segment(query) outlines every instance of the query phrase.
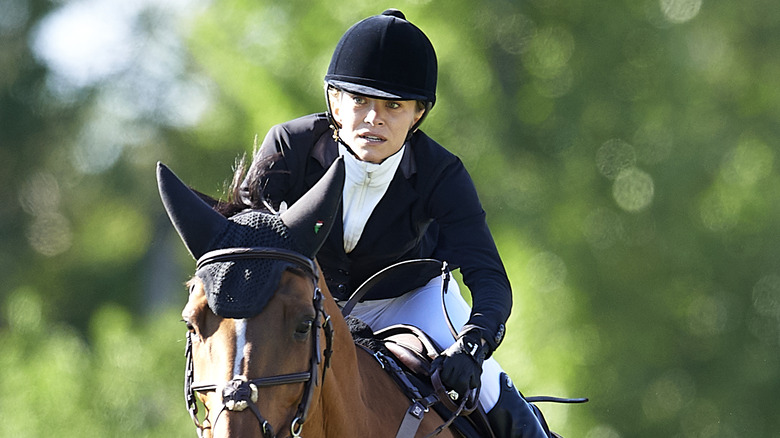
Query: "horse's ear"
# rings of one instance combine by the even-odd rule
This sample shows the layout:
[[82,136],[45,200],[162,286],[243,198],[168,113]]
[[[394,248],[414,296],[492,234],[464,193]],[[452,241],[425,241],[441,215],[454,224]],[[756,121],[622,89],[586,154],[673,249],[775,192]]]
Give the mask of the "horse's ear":
[[157,169],[157,178],[160,195],[164,206],[172,223],[192,256],[197,259],[210,250],[215,239],[222,234],[228,224],[227,219],[217,212],[179,179],[167,166],[158,162]]
[[313,259],[336,221],[342,196],[345,177],[345,170],[343,158],[339,157],[331,166],[322,178],[306,193],[287,210],[280,215],[291,234],[297,251]]

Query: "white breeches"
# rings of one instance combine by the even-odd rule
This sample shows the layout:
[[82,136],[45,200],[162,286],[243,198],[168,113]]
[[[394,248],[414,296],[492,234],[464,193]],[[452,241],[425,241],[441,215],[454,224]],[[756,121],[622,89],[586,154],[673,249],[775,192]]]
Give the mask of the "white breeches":
[[[445,316],[442,310],[441,297],[441,277],[436,277],[422,287],[396,298],[367,301],[355,305],[351,314],[366,323],[375,331],[396,324],[406,324],[416,326],[422,330],[443,348],[449,347],[455,340],[450,330]],[[500,393],[499,380],[502,369],[495,359],[491,358],[484,361],[481,379],[480,403],[486,413],[496,405]],[[445,298],[446,308],[453,325],[458,332],[468,320],[471,309],[461,295],[457,281],[453,277],[449,282]]]

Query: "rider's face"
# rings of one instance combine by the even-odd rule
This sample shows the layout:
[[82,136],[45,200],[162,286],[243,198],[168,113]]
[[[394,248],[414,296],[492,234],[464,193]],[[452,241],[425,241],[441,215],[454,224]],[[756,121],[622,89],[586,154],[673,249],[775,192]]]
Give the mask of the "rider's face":
[[339,134],[341,138],[350,148],[360,160],[375,163],[379,163],[400,150],[406,139],[408,132],[423,115],[424,110],[418,108],[417,102],[413,100],[386,100],[367,97],[344,92],[340,92],[331,102],[333,116],[340,126]]

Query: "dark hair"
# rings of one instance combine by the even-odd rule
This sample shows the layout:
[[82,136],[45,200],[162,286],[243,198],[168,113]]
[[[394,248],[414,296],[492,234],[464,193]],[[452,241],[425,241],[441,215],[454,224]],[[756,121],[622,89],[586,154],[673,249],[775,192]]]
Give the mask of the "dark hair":
[[253,152],[254,160],[248,165],[247,155],[243,154],[235,160],[232,179],[225,184],[226,199],[214,200],[206,195],[200,194],[208,202],[220,213],[226,217],[230,217],[245,210],[258,210],[275,213],[278,207],[270,203],[265,193],[264,183],[268,175],[283,172],[272,169],[272,164],[282,156],[278,153],[267,157],[259,158],[257,144]]
[[[244,196],[242,196],[242,184],[245,178],[247,172],[246,167],[246,154],[237,158],[234,165],[232,179],[225,184],[226,188],[225,193],[226,199],[221,198],[210,203],[215,210],[226,217],[230,217],[242,211],[252,207],[248,205]],[[206,195],[199,194],[202,198]],[[203,199],[208,202],[208,199]]]

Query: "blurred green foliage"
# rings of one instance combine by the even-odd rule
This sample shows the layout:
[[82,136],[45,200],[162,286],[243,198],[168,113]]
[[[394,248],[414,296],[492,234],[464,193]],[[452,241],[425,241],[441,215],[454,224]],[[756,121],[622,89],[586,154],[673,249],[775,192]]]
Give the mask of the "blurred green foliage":
[[439,56],[439,100],[422,129],[461,157],[475,180],[516,293],[507,339],[496,355],[525,393],[591,397],[587,406],[543,406],[554,429],[566,436],[592,438],[778,436],[777,394],[780,390],[780,179],[778,151],[780,102],[780,3],[773,1],[637,0],[586,2],[579,0],[399,0],[395,2],[190,0],[162,2],[2,0],[0,10],[0,263],[4,280],[0,292],[0,436],[184,436],[194,434],[181,395],[183,337],[177,314],[186,299],[183,283],[193,266],[160,207],[153,174],[155,161],[165,161],[189,184],[216,197],[222,194],[235,160],[274,124],[324,108],[322,79],[334,45],[348,26],[387,7],[398,7],[430,36]]
[[88,333],[80,333],[67,325],[47,320],[43,311],[44,297],[30,290],[19,289],[8,296],[4,303],[6,325],[0,338],[0,365],[2,372],[0,406],[4,418],[0,425],[0,437],[76,436],[81,437],[135,436],[183,436],[192,425],[183,408],[181,364],[184,341],[184,326],[177,320],[175,311],[157,312],[139,318],[119,306],[105,305],[93,313]]

